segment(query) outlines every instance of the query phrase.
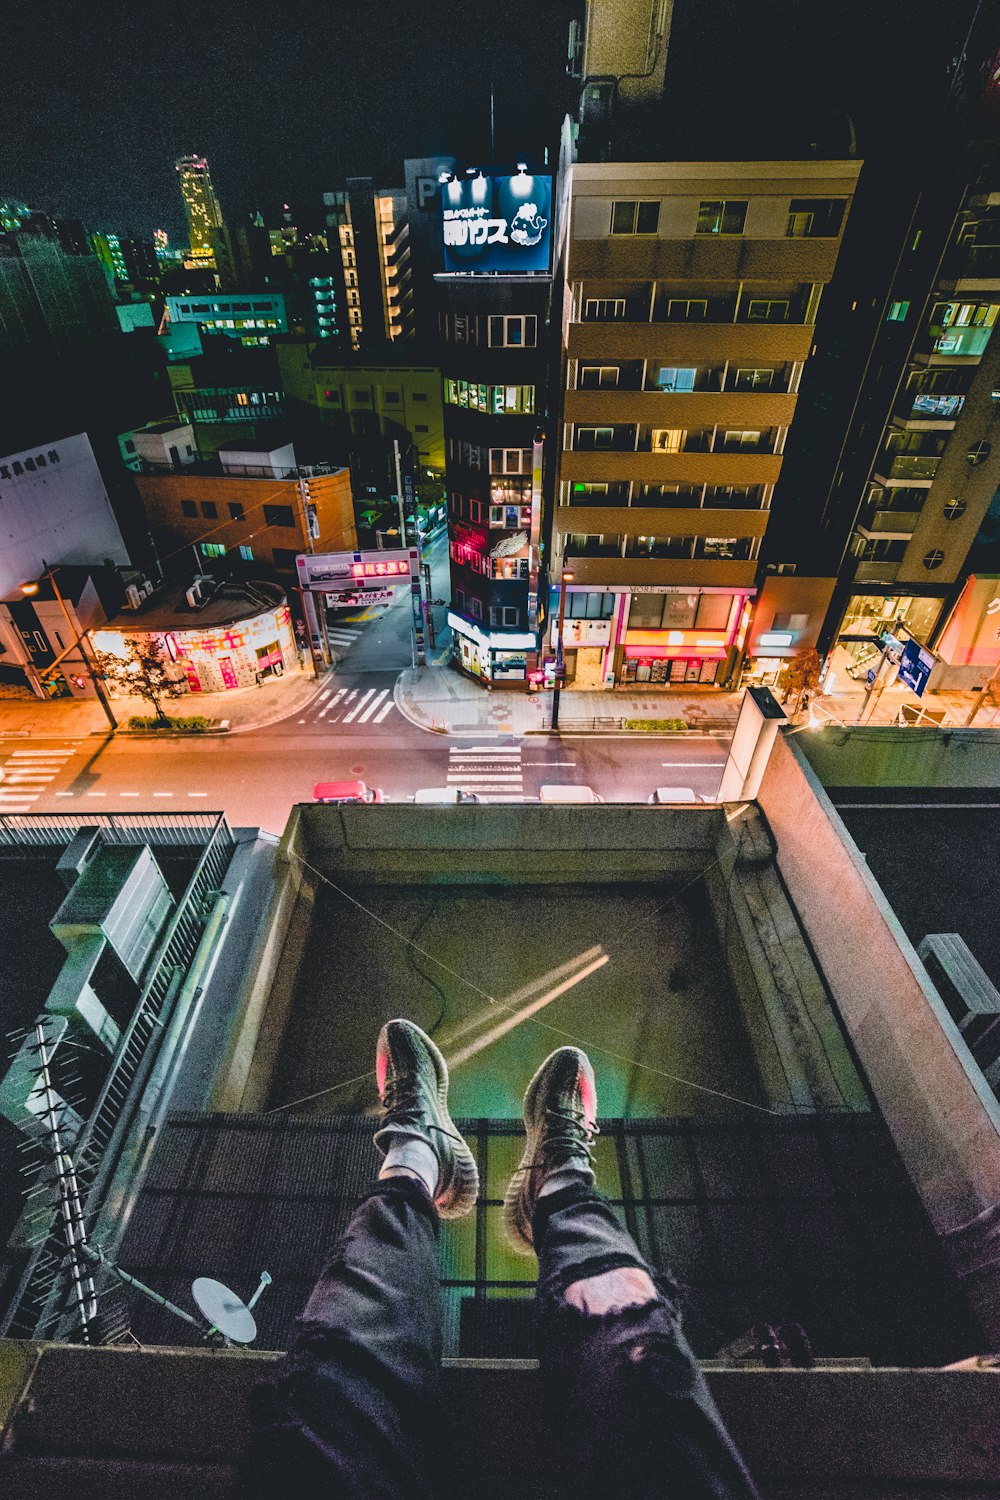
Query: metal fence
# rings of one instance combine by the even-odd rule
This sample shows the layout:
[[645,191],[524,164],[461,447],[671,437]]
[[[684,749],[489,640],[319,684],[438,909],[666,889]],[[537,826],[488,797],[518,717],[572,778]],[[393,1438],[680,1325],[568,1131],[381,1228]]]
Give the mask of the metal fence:
[[67,845],[81,828],[99,827],[109,843],[146,843],[152,847],[209,845],[213,841],[218,824],[226,821],[221,813],[204,811],[179,813],[62,813],[0,814],[0,847]]
[[[63,843],[81,827],[98,823],[113,842],[133,842],[141,832],[145,842],[174,843],[204,843],[203,852],[163,936],[129,1024],[123,1032],[96,1101],[74,1145],[72,1155],[86,1226],[93,1225],[106,1197],[157,1048],[156,1039],[161,1036],[196,951],[236,845],[223,814],[187,814],[164,818],[112,814],[100,819],[85,817],[65,819],[53,814],[39,837],[20,842]],[[29,1260],[0,1332],[12,1337],[33,1337],[52,1330],[66,1314],[72,1288],[61,1224],[54,1221]]]

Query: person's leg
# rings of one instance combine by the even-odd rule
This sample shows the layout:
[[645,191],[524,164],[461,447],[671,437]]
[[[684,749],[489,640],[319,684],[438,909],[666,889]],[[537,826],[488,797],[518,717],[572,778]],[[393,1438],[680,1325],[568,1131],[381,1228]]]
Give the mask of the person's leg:
[[361,1203],[308,1300],[277,1382],[258,1393],[258,1431],[243,1458],[241,1474],[244,1495],[302,1500],[356,1496],[372,1500],[424,1500],[440,1492],[442,1431],[439,1373],[442,1342],[437,1247],[439,1217],[459,1217],[473,1207],[479,1186],[475,1163],[447,1113],[447,1068],[435,1045],[411,1023],[395,1020],[382,1030],[377,1051],[377,1083],[387,1115],[374,1141],[386,1156],[376,1187]]
[[540,1267],[538,1291],[540,1355],[545,1386],[564,1451],[563,1464],[575,1496],[606,1495],[610,1484],[631,1497],[675,1497],[679,1500],[747,1500],[758,1493],[727,1432],[681,1330],[676,1285],[652,1271],[596,1186],[591,1162],[597,1110],[596,1089],[588,1058],[576,1048],[563,1048],[550,1056],[532,1080],[525,1098],[526,1150],[506,1196],[506,1219],[513,1238],[523,1249],[536,1248]]

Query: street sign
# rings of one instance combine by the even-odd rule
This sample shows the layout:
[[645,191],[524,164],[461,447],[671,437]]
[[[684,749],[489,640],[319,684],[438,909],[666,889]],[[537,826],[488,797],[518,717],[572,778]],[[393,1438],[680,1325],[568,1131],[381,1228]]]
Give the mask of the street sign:
[[368,606],[387,602],[391,600],[393,595],[391,590],[378,590],[380,591],[360,592],[351,591],[337,594],[326,593],[326,602],[328,607],[334,609],[357,606]]
[[874,684],[876,677],[876,670],[873,668],[869,668],[866,674],[866,680],[868,685],[870,686]]
[[898,675],[900,680],[910,687],[918,697],[922,697],[935,662],[935,656],[916,641],[911,639],[904,645],[901,656]]
[[324,592],[345,591],[354,592],[363,587],[379,588],[391,583],[400,583],[419,578],[419,553],[416,547],[408,548],[332,553],[300,554],[296,559],[299,587]]

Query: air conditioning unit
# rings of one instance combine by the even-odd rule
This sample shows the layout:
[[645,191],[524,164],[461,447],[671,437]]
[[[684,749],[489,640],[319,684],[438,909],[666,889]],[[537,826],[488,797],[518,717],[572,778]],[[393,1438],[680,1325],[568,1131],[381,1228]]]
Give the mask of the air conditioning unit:
[[150,581],[146,579],[141,586],[139,591],[143,599],[150,597],[154,591],[154,584]]
[[200,586],[200,580],[196,578],[192,584],[187,590],[185,595],[188,606],[193,610],[199,608],[203,602]]
[[133,610],[138,610],[142,601],[143,596],[140,592],[139,588],[134,584],[129,584],[126,588],[126,601],[124,607]]

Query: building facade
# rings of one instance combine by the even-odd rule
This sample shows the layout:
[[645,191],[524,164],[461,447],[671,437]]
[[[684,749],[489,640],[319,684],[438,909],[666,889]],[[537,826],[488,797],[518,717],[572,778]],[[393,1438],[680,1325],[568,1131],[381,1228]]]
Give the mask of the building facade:
[[572,571],[565,613],[566,674],[580,686],[725,683],[741,658],[754,599],[760,545],[824,286],[832,275],[860,165],[855,161],[811,162],[574,164],[570,170],[570,227],[566,242],[567,301],[563,313],[563,415],[552,545],[553,573]]
[[213,462],[187,464],[180,472],[146,462],[134,478],[150,529],[161,551],[174,552],[185,543],[196,548],[207,565],[230,555],[244,562],[263,561],[283,573],[293,573],[298,552],[349,550],[357,545],[349,470],[297,466],[291,444],[276,448],[242,439],[221,449]]
[[334,293],[342,289],[341,331],[346,330],[346,343],[353,351],[410,336],[412,329],[412,295],[406,196],[402,190],[377,188],[371,178],[349,178],[344,189],[323,194],[330,254],[340,258],[336,286],[328,289]]
[[[450,564],[453,665],[485,683],[525,684],[538,668],[545,604],[542,525],[544,437],[552,353],[550,338],[553,281],[547,267],[552,214],[551,178],[533,175],[520,168],[513,176],[475,177],[484,202],[473,204],[477,189],[459,178],[444,189],[446,242],[461,255],[479,248],[466,228],[485,207],[494,225],[505,221],[507,238],[503,243],[511,261],[522,247],[537,253],[540,270],[491,270],[492,260],[468,261],[468,270],[448,270],[436,278],[439,296],[440,363],[444,386],[444,421]],[[520,204],[535,210],[533,222],[543,227],[525,231],[521,242],[509,238]],[[467,220],[446,217],[449,213],[471,215]],[[449,210],[451,191],[457,207]]]
[[[993,546],[983,571],[995,571],[1000,533],[1000,447],[994,422],[1000,409],[1000,338],[993,336],[1000,311],[1000,195],[988,189],[995,176],[965,190],[942,221],[942,205],[928,193],[918,205],[872,347],[865,378],[833,480],[827,510],[829,544],[842,550],[840,577],[821,643],[830,650],[830,671],[862,674],[878,654],[882,632],[898,624],[922,643],[934,646],[967,571],[978,567],[977,548]],[[938,228],[939,244],[921,258],[921,239]]]
[[195,154],[179,157],[175,164],[188,226],[190,260],[195,264],[213,264],[212,232],[222,226],[223,220],[219,203],[212,183],[207,160]]
[[177,678],[185,677],[191,693],[225,691],[254,686],[297,665],[298,658],[289,606],[280,586],[264,580],[219,585],[209,577],[201,577],[194,586],[170,585],[115,616],[92,637],[96,650],[126,659],[128,638],[153,640],[176,667]]
[[262,292],[239,292],[223,295],[168,295],[165,300],[170,325],[197,324],[206,334],[218,334],[237,340],[245,347],[267,346],[276,334],[286,332],[289,326],[285,295],[281,292],[266,291]]

